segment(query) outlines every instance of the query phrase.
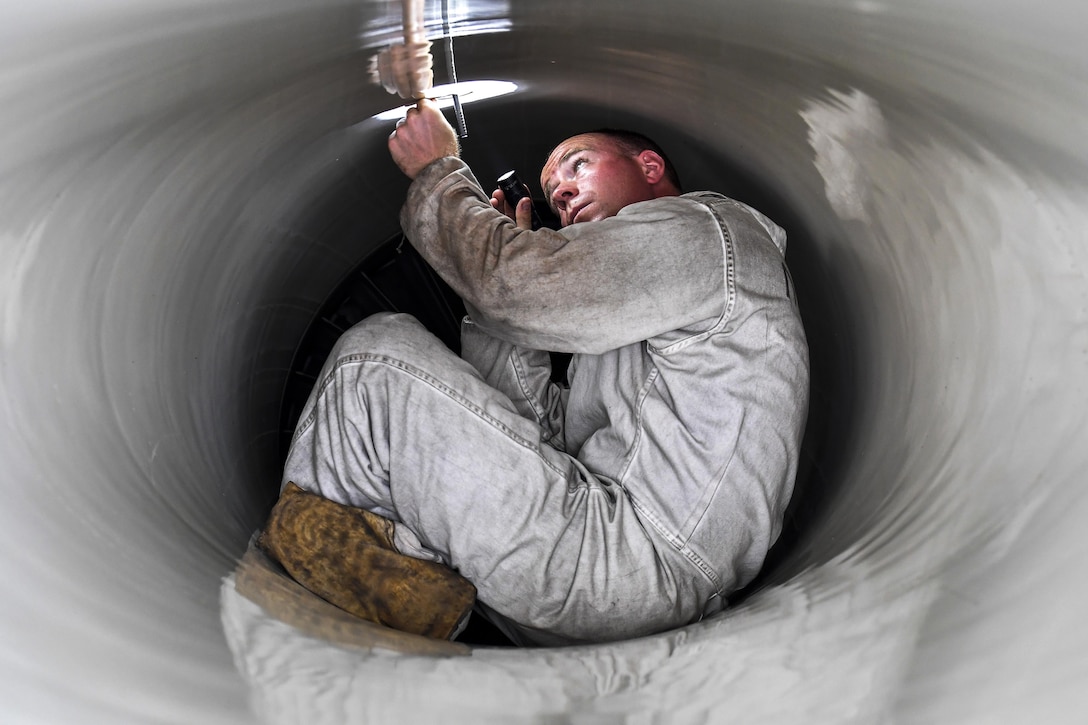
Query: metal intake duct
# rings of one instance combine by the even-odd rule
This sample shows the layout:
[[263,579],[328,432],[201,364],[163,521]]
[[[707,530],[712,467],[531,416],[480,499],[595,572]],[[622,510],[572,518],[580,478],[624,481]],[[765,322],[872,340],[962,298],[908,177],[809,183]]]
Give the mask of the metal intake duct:
[[[367,81],[369,57],[400,37],[400,5],[362,0],[97,0],[83,3],[5,3],[0,18],[0,721],[16,723],[670,722],[983,723],[1084,722],[1088,673],[1088,441],[1088,5],[1070,0],[1035,3],[734,0],[448,1],[461,80],[510,80],[518,92],[475,104],[462,94],[472,131],[464,152],[484,185],[513,167],[532,183],[546,148],[573,130],[625,124],[660,137],[691,189],[712,187],[758,206],[790,232],[790,259],[813,349],[813,405],[800,490],[782,543],[756,589],[723,615],[674,632],[625,643],[549,650],[441,645],[430,649],[311,610],[274,614],[291,595],[255,596],[239,560],[275,497],[280,467],[281,403],[304,331],[345,276],[398,232],[397,213],[407,186],[384,149],[391,122],[370,119],[396,101]],[[426,4],[427,38],[441,35],[442,8]],[[322,639],[321,623],[342,636]]]

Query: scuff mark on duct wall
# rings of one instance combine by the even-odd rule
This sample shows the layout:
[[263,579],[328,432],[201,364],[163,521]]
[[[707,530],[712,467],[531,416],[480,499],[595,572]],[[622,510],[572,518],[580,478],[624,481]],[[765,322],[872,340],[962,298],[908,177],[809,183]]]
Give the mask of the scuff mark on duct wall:
[[809,127],[808,139],[816,154],[814,162],[824,181],[827,198],[835,212],[844,220],[870,221],[864,207],[869,195],[862,167],[858,160],[858,154],[869,148],[885,144],[887,139],[886,123],[879,106],[874,99],[856,88],[847,93],[831,90],[832,101],[810,101],[800,114]]

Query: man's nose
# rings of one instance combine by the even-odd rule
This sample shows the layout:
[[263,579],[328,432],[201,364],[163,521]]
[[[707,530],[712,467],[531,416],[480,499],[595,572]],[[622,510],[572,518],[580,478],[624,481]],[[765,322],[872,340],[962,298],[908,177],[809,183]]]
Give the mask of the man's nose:
[[552,205],[559,209],[565,201],[577,195],[577,185],[572,181],[562,181],[552,190]]

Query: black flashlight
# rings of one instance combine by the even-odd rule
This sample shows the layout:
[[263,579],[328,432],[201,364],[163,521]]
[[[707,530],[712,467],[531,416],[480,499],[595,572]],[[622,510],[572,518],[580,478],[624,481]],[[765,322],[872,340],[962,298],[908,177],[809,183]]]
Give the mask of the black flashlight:
[[[529,197],[528,187],[518,178],[516,171],[511,170],[498,178],[497,185],[503,193],[507,204],[516,209],[517,203],[524,197]],[[542,225],[540,217],[530,197],[531,209],[531,230],[538,230]]]

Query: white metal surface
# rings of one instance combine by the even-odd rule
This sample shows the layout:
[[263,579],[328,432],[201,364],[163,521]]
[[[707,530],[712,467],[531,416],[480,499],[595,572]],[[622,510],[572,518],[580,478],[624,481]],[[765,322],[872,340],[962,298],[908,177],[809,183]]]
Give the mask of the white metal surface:
[[[477,36],[457,47],[460,76],[514,81],[521,89],[487,114],[471,106],[466,154],[499,167],[512,157],[521,168],[562,132],[563,112],[533,114],[536,104],[606,107],[693,141],[761,185],[760,198],[790,215],[791,257],[819,364],[815,395],[824,436],[814,455],[824,496],[807,516],[804,535],[773,571],[766,589],[716,620],[642,641],[564,650],[478,650],[436,655],[329,645],[272,619],[234,589],[234,568],[274,494],[279,397],[295,346],[317,305],[367,249],[392,235],[405,184],[383,150],[388,128],[367,119],[390,105],[384,91],[364,86],[367,57],[395,35],[400,9],[389,4],[234,0],[17,4],[9,0],[0,12],[0,715],[3,722],[754,722],[1083,722],[1087,715],[1088,493],[1088,420],[1088,56],[1086,7],[1076,2],[785,2],[683,1],[456,3],[461,29]],[[678,162],[700,184],[736,185],[735,178],[683,151]]]

